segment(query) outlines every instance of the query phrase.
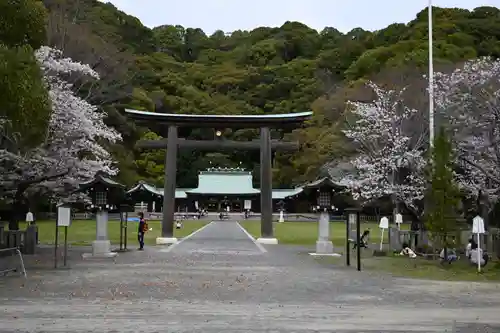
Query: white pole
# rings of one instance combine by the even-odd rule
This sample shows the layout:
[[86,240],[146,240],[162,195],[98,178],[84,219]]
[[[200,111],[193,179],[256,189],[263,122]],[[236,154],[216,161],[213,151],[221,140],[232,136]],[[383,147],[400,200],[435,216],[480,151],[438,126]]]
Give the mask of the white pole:
[[483,251],[480,251],[481,247],[480,246],[480,235],[478,232],[477,237],[477,258],[478,268],[478,272],[481,272],[481,252]]
[[430,147],[432,148],[434,144],[434,85],[433,87],[434,81],[433,58],[433,31],[432,4],[432,0],[429,0],[428,7],[428,30],[429,64],[429,78],[428,82],[429,86],[429,133]]
[[384,233],[385,229],[383,228],[381,228],[381,236],[380,247],[380,251],[383,251],[383,245]]

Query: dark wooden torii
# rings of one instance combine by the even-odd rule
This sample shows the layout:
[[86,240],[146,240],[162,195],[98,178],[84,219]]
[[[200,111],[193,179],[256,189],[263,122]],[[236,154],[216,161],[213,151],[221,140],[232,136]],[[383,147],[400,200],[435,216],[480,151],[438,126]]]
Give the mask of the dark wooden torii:
[[[276,140],[271,140],[270,128],[296,128],[301,126],[303,122],[311,118],[313,112],[305,112],[288,114],[266,115],[208,115],[174,114],[150,112],[126,109],[125,113],[131,119],[140,122],[168,125],[168,138],[161,140],[141,140],[135,145],[139,148],[146,149],[167,149],[165,160],[165,179],[163,205],[162,232],[162,239],[157,239],[157,244],[167,244],[177,242],[173,236],[174,224],[177,159],[177,150],[182,149],[191,149],[215,151],[240,149],[245,150],[260,150],[261,174],[261,237],[258,241],[264,243],[273,244],[277,242],[273,235],[272,216],[272,150],[288,151],[297,150],[300,145],[296,142],[284,142]],[[244,141],[234,141],[221,139],[208,141],[182,139],[178,137],[178,131],[180,127],[187,128],[212,128],[218,130],[229,128],[237,129],[248,128],[260,128],[260,140]]]

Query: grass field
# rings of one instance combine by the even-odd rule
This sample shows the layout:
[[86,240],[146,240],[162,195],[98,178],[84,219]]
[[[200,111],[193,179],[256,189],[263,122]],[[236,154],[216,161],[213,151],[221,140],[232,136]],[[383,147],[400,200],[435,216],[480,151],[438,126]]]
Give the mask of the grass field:
[[[281,244],[307,245],[312,245],[316,243],[318,236],[318,222],[292,222],[274,223],[274,234],[275,236]],[[330,223],[330,238],[335,246],[344,246],[345,244],[346,235],[345,222],[341,221]],[[370,234],[369,243],[380,243],[381,234],[377,223],[361,223],[361,231],[368,229],[370,230]],[[244,221],[239,223],[255,238],[260,237],[260,221]],[[387,230],[384,237],[384,243],[388,243]],[[403,229],[409,226],[402,225]]]
[[[390,273],[392,276],[411,278],[450,281],[500,281],[500,264],[497,262],[492,262],[483,268],[481,273],[477,273],[477,267],[470,265],[466,260],[460,260],[451,264],[442,264],[437,260],[428,260],[420,257],[413,259],[401,256],[373,257],[371,250],[363,250],[361,265],[363,271],[369,271]],[[324,263],[338,265],[345,265],[345,257],[316,257],[316,260]],[[355,251],[351,251],[351,267],[356,268],[356,255]]]
[[[465,261],[459,261],[449,265],[441,265],[437,260],[428,260],[421,258],[411,259],[399,256],[374,257],[372,250],[362,249],[362,270],[388,273],[394,276],[447,281],[500,281],[500,264],[496,262],[489,263],[480,275],[477,270]],[[280,244],[307,245],[314,245],[318,236],[318,223],[312,222],[285,222],[283,223],[274,223],[274,234]],[[339,222],[330,222],[330,238],[336,247],[344,249],[346,236],[345,223]],[[378,244],[380,240],[380,231],[376,223],[363,223],[360,230],[371,229],[371,234],[369,242]],[[240,223],[250,234],[256,238],[260,236],[260,221],[245,221]],[[327,264],[345,266],[345,256],[341,257],[317,257],[314,259]],[[354,269],[356,265],[356,251],[351,250],[351,265]],[[386,231],[383,243],[388,243]],[[402,229],[407,229],[408,225],[402,225]]]
[[[75,245],[90,245],[95,238],[96,234],[96,225],[95,220],[75,220],[68,229],[68,243]],[[55,238],[55,220],[50,221],[37,221],[39,236],[39,242],[42,244],[54,244]],[[189,221],[183,221],[183,229],[174,229],[174,237],[181,238],[188,235],[207,224],[208,221],[191,220]],[[153,229],[145,234],[145,244],[155,244],[156,238],[161,236],[161,221],[148,221],[148,226]],[[108,236],[112,244],[119,244],[120,240],[120,222],[112,220],[108,222]],[[137,244],[137,234],[138,222],[128,222],[127,241],[127,245]],[[64,234],[64,228],[59,226],[59,238],[62,243]],[[26,223],[21,223],[19,228],[25,229]]]

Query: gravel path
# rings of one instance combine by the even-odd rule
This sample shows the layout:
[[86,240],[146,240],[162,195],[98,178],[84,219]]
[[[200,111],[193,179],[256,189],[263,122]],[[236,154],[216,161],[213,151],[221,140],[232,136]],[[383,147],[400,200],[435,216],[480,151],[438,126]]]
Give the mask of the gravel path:
[[143,252],[136,251],[120,254],[116,262],[105,260],[82,260],[78,257],[84,249],[71,248],[70,270],[52,270],[50,254],[38,257],[38,262],[30,261],[29,279],[24,285],[21,279],[14,277],[0,279],[0,332],[150,332],[336,332],[340,333],[379,332],[391,333],[402,332],[500,332],[500,289],[498,284],[450,283],[401,279],[385,276],[377,276],[340,267],[332,267],[319,264],[314,259],[290,246],[266,246],[265,251],[253,242],[235,222],[214,222],[189,238],[170,248],[150,247]]

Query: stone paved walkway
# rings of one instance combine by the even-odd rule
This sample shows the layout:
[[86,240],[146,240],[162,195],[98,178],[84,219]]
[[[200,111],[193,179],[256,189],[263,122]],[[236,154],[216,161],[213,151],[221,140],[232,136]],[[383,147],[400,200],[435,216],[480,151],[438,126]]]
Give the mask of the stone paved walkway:
[[29,271],[29,280],[24,286],[18,278],[0,279],[0,331],[5,332],[208,332],[335,332],[339,333],[370,332],[451,332],[455,323],[457,333],[500,332],[500,287],[496,284],[450,283],[399,279],[319,264],[312,258],[287,245],[267,246],[265,253],[233,222],[216,222],[168,250],[160,247],[149,247],[145,251],[120,254],[115,265],[112,261],[82,261],[78,256],[84,249],[72,249],[71,270],[49,270],[50,255]]
[[256,244],[239,224],[233,221],[217,222],[214,221],[191,236],[177,244],[164,251],[179,254],[196,254],[203,253],[235,255],[260,255],[267,251],[260,244]]

